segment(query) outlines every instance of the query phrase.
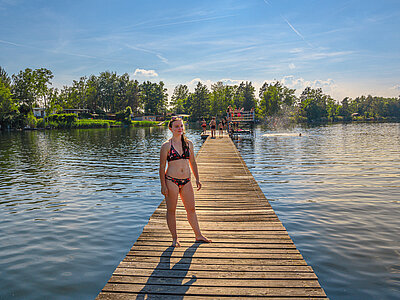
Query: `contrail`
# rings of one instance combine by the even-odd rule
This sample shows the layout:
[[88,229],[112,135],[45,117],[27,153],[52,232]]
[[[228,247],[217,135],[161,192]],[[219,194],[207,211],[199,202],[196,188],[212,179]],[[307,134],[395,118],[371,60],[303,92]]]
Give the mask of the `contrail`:
[[1,43],[3,43],[16,46],[21,47],[25,47],[22,45],[18,44],[2,40],[0,40]]
[[[295,29],[295,27],[284,17],[280,14],[279,16],[285,21],[292,30],[293,31],[305,42],[311,47],[314,47],[307,41],[306,41],[303,35],[299,33],[299,31]],[[272,5],[267,0],[263,0],[266,4],[272,7]]]
[[191,23],[206,21],[220,19],[227,18],[235,16],[236,15],[227,15],[225,16],[213,17],[197,19],[192,20],[180,21],[168,23],[161,24],[150,26],[146,27],[148,28],[151,28],[167,26],[180,24]]
[[73,56],[82,57],[86,58],[97,59],[96,57],[83,54],[70,53],[66,52],[53,50],[49,49],[45,49],[32,46],[19,44],[3,40],[0,40],[0,44],[1,43],[12,45],[17,47],[21,47],[31,49],[48,52],[59,54],[61,54]]
[[156,55],[160,60],[166,64],[168,64],[168,59],[164,57],[160,54],[154,51],[149,50],[135,46],[130,45],[126,44],[125,45],[125,46],[131,49],[141,51],[152,54]]
[[287,19],[281,16],[291,28],[295,33],[305,41],[304,37],[297,31]]

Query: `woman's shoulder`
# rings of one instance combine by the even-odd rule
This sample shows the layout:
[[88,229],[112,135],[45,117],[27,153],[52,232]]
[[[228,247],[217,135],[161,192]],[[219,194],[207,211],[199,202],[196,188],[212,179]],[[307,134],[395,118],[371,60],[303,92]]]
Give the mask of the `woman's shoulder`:
[[164,149],[170,147],[171,143],[170,144],[170,140],[165,141],[162,145],[161,148],[162,149]]

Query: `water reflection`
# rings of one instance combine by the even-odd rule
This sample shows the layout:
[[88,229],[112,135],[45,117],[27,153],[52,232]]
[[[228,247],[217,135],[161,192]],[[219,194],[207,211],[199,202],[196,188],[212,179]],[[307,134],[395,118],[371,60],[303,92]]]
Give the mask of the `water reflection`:
[[[151,215],[162,200],[158,176],[159,146],[170,136],[166,128],[115,128],[64,131],[60,130],[36,132],[0,132],[0,277],[0,298],[58,299],[65,298],[93,299],[103,287],[118,264],[123,259]],[[236,143],[249,168],[308,263],[312,265],[329,297],[344,299],[368,298],[395,299],[399,293],[400,272],[398,231],[400,227],[399,203],[400,195],[400,124],[341,124],[330,126],[292,128],[288,132],[302,132],[303,136],[263,136],[274,132],[258,126],[254,140],[242,138]],[[196,152],[202,144],[198,134],[201,130],[194,127],[188,129],[188,137],[193,140]]]
[[[333,299],[353,299],[364,298],[395,299],[400,291],[399,255],[400,243],[397,232],[400,227],[399,203],[400,191],[400,124],[388,123],[384,124],[342,124],[314,127],[298,127],[285,131],[272,131],[258,127],[255,145],[243,141],[237,145],[246,163],[307,262],[314,268],[328,296]],[[301,137],[291,133],[303,132]]]
[[[150,216],[161,201],[158,173],[158,161],[160,144],[169,137],[169,132],[164,128],[115,128],[107,129],[62,130],[19,132],[0,132],[0,232],[0,277],[0,299],[12,297],[35,299],[52,298],[66,298],[93,299],[105,284],[111,274],[138,236]],[[196,130],[188,129],[188,137],[193,140],[196,152],[202,144]]]

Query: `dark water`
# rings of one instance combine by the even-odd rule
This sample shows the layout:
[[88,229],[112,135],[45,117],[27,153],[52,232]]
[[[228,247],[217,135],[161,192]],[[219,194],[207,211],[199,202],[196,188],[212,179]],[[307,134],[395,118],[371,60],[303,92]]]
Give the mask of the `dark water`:
[[[108,280],[112,272],[123,258],[162,199],[159,192],[158,169],[158,153],[160,144],[170,135],[164,128],[133,129],[97,129],[62,131],[0,133],[0,299],[93,299]],[[236,143],[248,166],[307,262],[314,268],[330,299],[395,299],[400,291],[400,131],[399,124],[350,124],[303,129],[295,128],[288,132],[271,132],[259,126],[255,139],[242,139]],[[198,130],[188,128],[188,134],[198,150],[201,146]],[[303,137],[293,133],[302,131]]]
[[247,165],[308,264],[312,266],[328,296],[332,299],[400,299],[400,124],[345,124],[307,128],[295,128],[290,131],[276,131],[272,132],[258,128],[255,140],[243,139],[236,143]]

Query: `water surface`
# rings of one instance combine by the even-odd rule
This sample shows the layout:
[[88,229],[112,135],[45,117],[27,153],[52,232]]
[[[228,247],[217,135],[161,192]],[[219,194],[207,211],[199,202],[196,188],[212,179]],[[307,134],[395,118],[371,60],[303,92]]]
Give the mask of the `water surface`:
[[[159,146],[170,136],[166,128],[114,128],[63,131],[59,130],[35,132],[0,132],[0,298],[37,299],[94,299],[139,235],[151,215],[162,200],[159,190],[158,167]],[[272,131],[258,126],[254,139],[242,139],[236,143],[249,168],[305,259],[315,270],[323,287],[331,299],[395,299],[400,292],[400,173],[400,124],[383,124],[350,124]],[[197,150],[201,147],[200,130],[188,128],[188,134]]]
[[328,296],[332,299],[399,299],[400,289],[400,123],[371,124],[340,124],[307,128],[298,127],[287,131],[283,130],[272,131],[259,127],[256,131],[256,139],[240,139],[236,144],[247,165],[308,264],[312,266]]

